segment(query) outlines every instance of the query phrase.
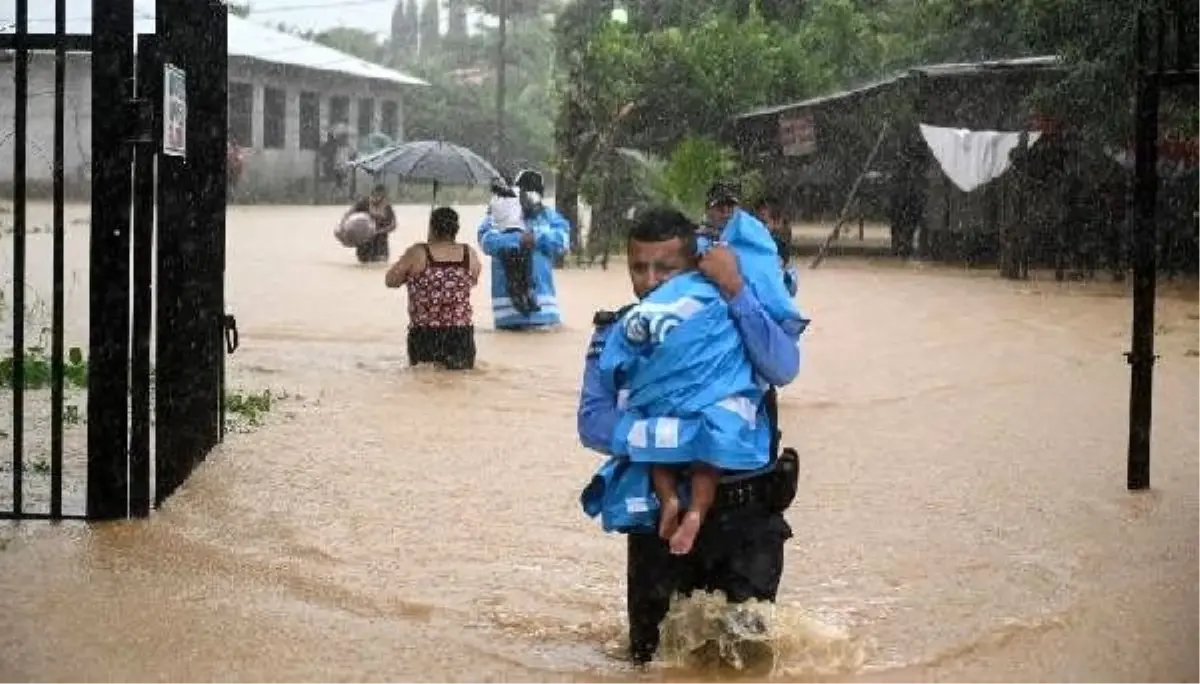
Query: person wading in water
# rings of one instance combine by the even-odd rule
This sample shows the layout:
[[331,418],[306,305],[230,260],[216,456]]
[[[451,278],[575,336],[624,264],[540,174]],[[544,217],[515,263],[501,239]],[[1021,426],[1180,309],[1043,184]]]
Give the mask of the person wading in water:
[[409,320],[407,347],[410,366],[428,362],[438,364],[448,369],[460,370],[473,368],[476,354],[470,291],[477,284],[481,269],[481,259],[471,246],[456,242],[460,216],[450,207],[440,207],[432,211],[427,241],[413,244],[386,273],[385,284],[388,288],[397,288],[407,285]]
[[[790,506],[797,488],[798,456],[793,448],[781,448],[775,387],[790,384],[799,372],[800,356],[797,344],[804,327],[796,322],[775,322],[750,287],[744,284],[736,255],[728,247],[714,247],[699,259],[698,268],[726,293],[730,312],[756,376],[769,388],[756,416],[771,431],[765,469],[750,476],[722,477],[718,482],[714,504],[687,555],[675,555],[656,529],[627,533],[626,587],[630,656],[636,663],[651,661],[660,643],[659,626],[668,612],[673,594],[720,590],[731,606],[726,619],[730,625],[744,618],[735,606],[751,599],[774,602],[783,572],[786,542],[793,534],[782,513]],[[583,446],[610,456],[625,413],[619,389],[603,381],[599,361],[612,336],[624,334],[624,326],[618,324],[629,307],[616,312],[598,311],[593,321],[595,329],[587,351],[577,416],[577,431]],[[635,295],[639,300],[660,283],[683,270],[696,256],[689,253],[696,240],[686,218],[646,211],[629,232],[628,264]],[[736,207],[736,196],[719,187],[710,192],[710,206]],[[733,211],[712,217],[716,231],[725,227]],[[749,629],[760,630],[766,626],[752,623]]]
[[369,196],[360,199],[353,204],[347,216],[356,213],[367,213],[374,219],[376,232],[373,237],[356,247],[356,255],[359,263],[386,262],[390,255],[389,242],[390,233],[396,229],[396,215],[387,197],[386,188],[381,184],[377,184]]

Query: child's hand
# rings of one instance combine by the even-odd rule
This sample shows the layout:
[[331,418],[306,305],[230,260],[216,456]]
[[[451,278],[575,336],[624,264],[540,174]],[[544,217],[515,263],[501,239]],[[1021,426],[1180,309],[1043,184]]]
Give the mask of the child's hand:
[[735,296],[742,290],[743,282],[739,269],[736,255],[726,245],[716,244],[709,249],[699,258],[698,269],[717,285],[727,299]]

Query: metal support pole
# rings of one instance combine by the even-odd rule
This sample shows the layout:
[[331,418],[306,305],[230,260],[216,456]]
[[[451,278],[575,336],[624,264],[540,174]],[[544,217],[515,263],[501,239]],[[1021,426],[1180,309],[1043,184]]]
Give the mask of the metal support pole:
[[[1140,7],[1137,14],[1135,135],[1135,180],[1133,196],[1134,209],[1132,230],[1133,274],[1133,309],[1131,351],[1125,355],[1131,368],[1127,490],[1142,490],[1150,487],[1150,457],[1154,353],[1154,329],[1156,286],[1156,265],[1157,234],[1155,220],[1157,181],[1157,152],[1159,97],[1158,69],[1150,64],[1147,18]],[[1156,38],[1155,60],[1161,60],[1162,31],[1158,30]]]
[[90,253],[90,323],[88,373],[88,437],[87,515],[93,519],[120,519],[128,516],[128,420],[130,329],[130,270],[129,266],[132,177],[132,149],[127,140],[133,91],[134,37],[134,0],[91,0],[91,12],[93,48],[91,61],[92,113],[92,199]]
[[499,0],[497,59],[497,75],[495,101],[496,114],[495,149],[493,164],[500,165],[504,164],[505,138],[506,65],[506,52],[508,8],[507,0]]

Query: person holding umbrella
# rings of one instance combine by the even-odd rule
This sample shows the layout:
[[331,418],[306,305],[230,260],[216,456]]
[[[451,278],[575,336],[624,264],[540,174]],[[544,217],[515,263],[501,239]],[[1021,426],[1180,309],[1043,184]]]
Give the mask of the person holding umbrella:
[[[499,330],[520,330],[558,326],[561,320],[553,274],[555,260],[566,252],[569,244],[570,225],[556,210],[543,204],[544,180],[540,173],[530,170],[521,170],[514,180],[521,201],[526,229],[522,232],[507,232],[489,216],[485,216],[478,229],[478,241],[483,252],[493,258],[491,273],[491,290],[494,325]],[[508,273],[506,254],[528,248],[532,253],[532,271],[533,307],[521,306],[514,302],[510,292],[510,279],[521,275]]]

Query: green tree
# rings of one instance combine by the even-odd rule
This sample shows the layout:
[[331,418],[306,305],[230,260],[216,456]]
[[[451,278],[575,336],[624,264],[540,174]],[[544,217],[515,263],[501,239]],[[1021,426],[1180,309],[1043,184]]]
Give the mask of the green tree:
[[396,0],[391,19],[391,29],[389,39],[390,55],[393,60],[399,61],[408,57],[413,53],[412,44],[409,40],[411,22],[413,21],[406,13],[406,7],[405,0]]
[[604,0],[579,0],[564,9],[557,17],[555,25],[556,54],[559,72],[556,88],[558,95],[558,113],[555,123],[556,167],[556,206],[572,226],[571,247],[578,254],[582,229],[578,219],[578,199],[584,177],[596,158],[604,158],[612,148],[621,123],[640,106],[641,86],[649,60],[645,42],[634,32],[609,20],[611,3]]
[[680,142],[666,159],[622,148],[621,154],[630,164],[640,193],[644,199],[653,203],[669,205],[698,221],[704,213],[706,193],[713,182],[723,179],[733,179],[740,182],[746,197],[752,197],[761,193],[762,179],[760,173],[743,168],[735,150],[708,138],[688,137]]
[[[717,138],[726,133],[732,116],[752,107],[811,94],[832,82],[831,70],[812,59],[811,46],[818,41],[783,24],[768,22],[752,5],[742,19],[731,10],[709,11],[698,19],[688,18],[689,24],[642,32],[634,24],[622,27],[606,19],[607,3],[581,1],[559,15],[556,30],[560,73],[557,142],[559,172],[556,202],[569,219],[576,214],[577,189],[586,189],[590,198],[613,195],[588,178],[596,161],[600,175],[612,172],[611,153],[615,147],[630,147],[667,155],[686,137]],[[859,16],[843,11],[841,24],[826,21],[826,32],[842,32],[848,46]]]
[[341,26],[310,34],[308,38],[319,43],[365,60],[381,64],[385,62],[388,49],[382,44],[374,33],[355,28]]
[[440,42],[440,0],[425,0],[420,16],[419,25],[419,53],[424,56],[432,54],[438,50]]
[[448,0],[447,4],[448,24],[447,37],[460,41],[465,41],[468,35],[467,22],[467,0]]
[[552,0],[471,0],[470,6],[481,13],[494,17],[499,15],[502,5],[510,18],[523,18],[535,16],[558,9],[558,4]]
[[418,54],[420,34],[420,9],[417,0],[405,0],[404,14],[405,18],[404,32],[400,38],[400,48],[403,54],[414,55]]

